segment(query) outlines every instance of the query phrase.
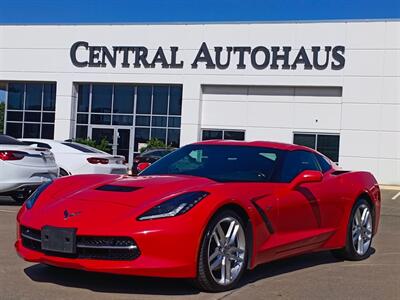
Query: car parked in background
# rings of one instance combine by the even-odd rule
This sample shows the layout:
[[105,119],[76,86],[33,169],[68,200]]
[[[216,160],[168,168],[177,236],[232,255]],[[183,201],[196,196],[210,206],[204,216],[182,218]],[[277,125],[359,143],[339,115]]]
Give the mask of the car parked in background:
[[49,149],[54,155],[56,161],[60,169],[60,175],[63,176],[81,174],[127,174],[127,167],[124,162],[125,162],[124,156],[114,156],[89,146],[70,141],[57,141],[45,139],[27,139],[20,139],[24,144],[31,145],[36,145],[39,147]]
[[23,202],[37,187],[43,183],[58,177],[59,171],[53,155],[48,149],[40,147],[34,147],[28,146],[18,140],[6,135],[0,135],[0,194],[10,196],[19,203]]
[[158,149],[153,149],[147,150],[140,154],[135,157],[133,162],[132,169],[132,175],[137,175],[141,171],[143,170],[138,169],[139,164],[143,163],[147,163],[147,165],[151,164],[170,153],[177,149],[174,148],[162,148]]

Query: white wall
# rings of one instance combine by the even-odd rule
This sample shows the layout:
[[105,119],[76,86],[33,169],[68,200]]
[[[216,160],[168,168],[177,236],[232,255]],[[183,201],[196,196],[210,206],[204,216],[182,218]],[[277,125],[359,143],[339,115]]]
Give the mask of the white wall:
[[[246,129],[247,140],[266,139],[292,142],[293,131],[309,131],[341,133],[340,163],[344,168],[370,170],[384,183],[400,183],[400,22],[353,22],[269,24],[158,25],[145,25],[29,26],[0,26],[0,81],[22,80],[57,81],[56,139],[72,138],[74,123],[74,103],[73,82],[183,83],[183,104],[181,142],[186,144],[199,139],[200,128],[225,128]],[[190,64],[204,40],[211,49],[215,46],[291,46],[295,50],[301,47],[342,45],[346,47],[346,64],[343,70],[272,70],[236,69],[234,61],[227,70],[211,70],[201,66],[197,69],[191,69]],[[185,61],[184,69],[145,69],[121,68],[119,62],[116,68],[77,68],[71,63],[69,53],[71,44],[80,40],[88,41],[90,45],[103,45],[107,46],[128,45],[147,46],[153,54],[157,47],[180,46],[179,54]],[[342,87],[342,97],[267,96],[263,95],[231,95],[214,99],[202,94],[202,86],[209,85],[280,86],[331,86]]]

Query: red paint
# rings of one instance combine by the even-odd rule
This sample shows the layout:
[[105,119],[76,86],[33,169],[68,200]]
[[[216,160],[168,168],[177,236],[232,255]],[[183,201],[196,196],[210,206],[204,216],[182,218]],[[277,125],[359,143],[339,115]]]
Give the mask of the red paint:
[[[371,174],[366,172],[350,172],[334,176],[334,169],[323,174],[314,171],[303,174],[296,184],[290,183],[220,183],[204,178],[188,176],[164,176],[134,177],[111,175],[86,175],[72,176],[58,179],[44,192],[30,211],[23,205],[17,217],[18,224],[39,230],[46,225],[77,228],[77,235],[110,236],[129,236],[135,240],[141,252],[139,257],[131,261],[114,261],[64,258],[47,255],[22,247],[20,235],[15,244],[18,254],[27,261],[38,262],[64,267],[111,273],[167,277],[195,277],[197,272],[197,261],[200,243],[207,225],[216,211],[227,205],[237,205],[247,214],[253,230],[253,250],[251,254],[251,269],[261,263],[301,253],[340,248],[345,245],[346,230],[352,206],[360,195],[365,194],[369,196],[374,208],[374,234],[377,230],[380,213],[380,192],[377,182]],[[188,212],[182,215],[170,218],[144,221],[137,221],[137,217],[156,205],[176,195],[191,191],[205,191],[210,194]],[[277,143],[259,142],[231,142],[209,141],[201,144],[240,145],[277,148],[289,151],[298,149],[313,151],[305,147]],[[139,187],[141,188],[131,193],[99,191],[94,189],[105,184]],[[268,218],[273,228],[271,234],[256,208],[254,202],[260,207]],[[66,209],[70,212],[81,212],[65,221],[63,213]]]

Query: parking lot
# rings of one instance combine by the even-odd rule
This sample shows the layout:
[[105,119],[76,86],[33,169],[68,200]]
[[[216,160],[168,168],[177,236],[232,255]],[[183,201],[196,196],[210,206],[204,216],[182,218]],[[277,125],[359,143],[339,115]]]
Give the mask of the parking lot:
[[327,252],[300,256],[263,265],[247,273],[240,288],[229,292],[214,294],[201,293],[184,280],[177,280],[107,275],[60,269],[38,264],[26,263],[16,255],[13,245],[15,238],[15,218],[19,207],[7,198],[0,198],[0,299],[99,299],[160,299],[164,297],[186,299],[332,299],[400,299],[400,195],[396,198],[400,190],[383,190],[383,205],[379,232],[373,242],[374,252],[370,258],[361,262],[338,261]]

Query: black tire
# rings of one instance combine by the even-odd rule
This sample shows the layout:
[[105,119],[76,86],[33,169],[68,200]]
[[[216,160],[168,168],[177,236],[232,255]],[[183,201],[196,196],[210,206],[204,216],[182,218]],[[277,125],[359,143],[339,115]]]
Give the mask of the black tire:
[[[207,227],[201,243],[198,262],[198,272],[197,277],[195,283],[198,288],[205,291],[212,292],[220,292],[229,290],[233,289],[237,286],[243,275],[247,267],[248,259],[249,245],[250,245],[245,222],[237,213],[232,210],[225,210],[216,214],[209,223]],[[238,221],[244,230],[245,244],[243,263],[239,272],[236,278],[229,284],[224,285],[220,284],[216,281],[211,273],[208,261],[209,251],[209,244],[212,237],[213,230],[220,222],[227,218],[233,218]]]
[[361,198],[356,201],[353,207],[351,212],[347,228],[346,243],[345,247],[331,251],[332,255],[336,258],[344,260],[356,261],[363,260],[369,257],[371,253],[371,247],[373,238],[371,233],[370,245],[369,243],[368,249],[365,253],[361,255],[357,252],[353,243],[353,234],[352,230],[353,224],[353,220],[357,210],[361,207],[364,206],[368,208],[371,215],[372,221],[372,229],[373,227],[373,214],[371,206],[367,200]]

